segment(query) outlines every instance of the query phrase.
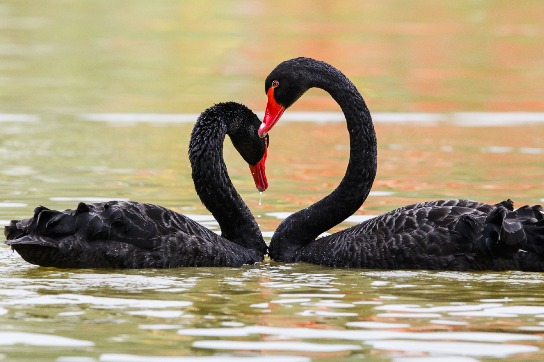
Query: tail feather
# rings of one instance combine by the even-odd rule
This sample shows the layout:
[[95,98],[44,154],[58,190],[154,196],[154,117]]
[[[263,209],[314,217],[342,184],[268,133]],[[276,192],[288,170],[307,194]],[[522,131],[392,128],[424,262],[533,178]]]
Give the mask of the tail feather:
[[67,234],[74,233],[75,229],[75,224],[70,216],[61,212],[53,210],[44,210],[39,213],[37,220],[35,232],[40,235],[62,235]]
[[[161,248],[154,249],[156,244],[168,239],[168,232],[176,228],[165,223],[164,228],[158,231],[153,222],[149,220],[146,211],[146,204],[112,201],[111,202],[90,204],[81,203],[74,209],[60,211],[52,210],[41,206],[36,208],[32,217],[24,220],[13,220],[4,229],[7,244],[29,263],[45,266],[68,267],[123,267],[127,265],[140,265],[136,258],[150,259],[150,265],[161,265]],[[153,206],[151,210],[163,211],[167,209]],[[169,215],[178,215],[171,212]],[[163,213],[158,216],[164,217]]]
[[514,209],[514,203],[511,199],[507,199],[507,200],[501,202],[495,205],[496,206],[501,206],[510,211],[513,211]]
[[60,246],[60,239],[53,238],[48,236],[34,235],[25,235],[11,240],[7,240],[5,243],[13,248],[14,250],[19,251],[19,248],[26,246],[28,247],[35,246],[46,247],[58,249]]
[[24,235],[25,235],[25,233],[24,228],[16,226],[20,221],[16,220],[12,220],[9,225],[5,226],[4,229],[4,234],[7,240],[12,240],[20,237]]
[[89,240],[104,239],[108,238],[109,232],[109,228],[99,216],[95,215],[90,218],[87,223],[86,231],[86,235]]
[[[134,203],[120,203],[116,201],[92,204],[79,203],[76,209],[72,209],[60,211],[52,210],[42,206],[35,208],[33,217],[28,219],[11,221],[9,225],[5,226],[4,233],[7,239],[6,244],[11,245],[20,245],[25,244],[38,245],[43,244],[39,239],[47,239],[50,247],[56,239],[57,243],[70,239],[84,242],[103,241],[120,242],[134,245],[140,248],[153,249],[157,233],[161,235],[169,231],[165,230],[158,233],[153,223],[149,221],[146,213],[140,209],[141,205]],[[159,209],[160,213],[165,210]]]
[[535,253],[544,256],[544,218],[541,206],[524,206],[514,211],[503,203],[495,205],[498,206],[487,216],[483,230],[482,235],[476,244],[483,252],[498,256],[502,256],[511,255],[519,250]]
[[7,240],[12,240],[23,236],[33,232],[36,228],[36,221],[39,215],[43,211],[49,211],[49,209],[43,206],[37,206],[34,211],[34,216],[30,218],[21,220],[11,220],[10,224],[4,227],[4,234]]
[[42,206],[37,207],[32,218],[20,220],[12,220],[9,225],[5,226],[4,231],[8,245],[29,243],[30,244],[41,244],[31,241],[34,237],[37,241],[41,238],[74,235],[82,231],[84,231],[90,239],[100,237],[107,233],[107,225],[97,216],[91,216],[90,211],[90,206],[81,202],[75,210],[68,210],[62,211],[52,210]]
[[539,205],[532,207],[535,217],[527,220],[524,223],[524,230],[527,236],[526,241],[526,245],[524,246],[524,250],[531,251],[536,253],[540,255],[544,255],[544,217],[542,213],[542,207]]

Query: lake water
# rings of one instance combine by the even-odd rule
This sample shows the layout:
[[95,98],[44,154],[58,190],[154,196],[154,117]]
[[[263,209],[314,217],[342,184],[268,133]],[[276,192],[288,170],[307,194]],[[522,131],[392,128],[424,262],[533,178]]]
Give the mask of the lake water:
[[[467,198],[494,203],[510,198],[518,205],[544,203],[544,44],[543,5],[537,1],[518,3],[478,1],[404,3],[400,1],[321,3],[301,1],[274,7],[267,2],[165,1],[20,2],[7,0],[0,5],[0,225],[31,215],[37,204],[58,209],[73,208],[78,202],[123,199],[160,204],[189,215],[215,231],[218,226],[197,198],[192,184],[186,150],[195,115],[214,103],[227,100],[241,101],[262,114],[266,100],[263,90],[263,78],[280,61],[300,54],[326,60],[343,70],[359,86],[374,115],[379,145],[379,171],[370,197],[356,215],[332,231],[412,202],[443,198]],[[180,268],[169,270],[63,270],[30,266],[3,244],[0,248],[0,361],[272,361],[486,361],[500,358],[520,361],[544,359],[544,273],[496,272],[473,273],[336,269],[304,264],[287,264],[270,261],[240,268]],[[349,147],[343,117],[325,92],[311,91],[289,110],[273,130],[267,168],[270,187],[263,195],[261,206],[248,169],[227,140],[225,155],[231,178],[257,218],[267,241],[283,217],[318,200],[336,187],[346,168]]]

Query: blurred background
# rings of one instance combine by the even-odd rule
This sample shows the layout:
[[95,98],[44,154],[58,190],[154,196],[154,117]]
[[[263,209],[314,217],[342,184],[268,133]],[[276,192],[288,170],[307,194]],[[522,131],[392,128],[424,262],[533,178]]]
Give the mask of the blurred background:
[[[418,201],[447,198],[467,198],[494,204],[511,197],[518,206],[544,203],[544,0],[343,0],[252,1],[230,0],[0,0],[0,227],[15,219],[30,217],[38,204],[54,209],[74,208],[80,201],[93,202],[116,199],[153,203],[179,211],[219,233],[218,225],[195,193],[186,150],[196,114],[215,103],[232,100],[246,104],[260,115],[265,109],[264,79],[279,62],[300,55],[329,62],[344,72],[360,89],[373,115],[378,138],[378,173],[370,195],[354,217],[331,230],[337,231],[369,217]],[[171,361],[183,356],[204,356],[211,360],[306,361],[411,361],[544,360],[544,275],[540,273],[446,273],[323,268],[313,265],[266,262],[238,269],[183,268],[168,270],[105,271],[40,268],[27,263],[5,245],[0,244],[0,361]],[[246,165],[227,140],[224,154],[232,181],[254,214],[267,242],[285,216],[318,200],[334,189],[344,175],[350,147],[345,124],[338,106],[325,91],[313,89],[288,110],[272,132],[267,162],[269,189],[260,198]],[[274,326],[283,329],[248,331],[245,327]],[[70,337],[84,341],[81,349],[70,340],[44,337]]]
[[[149,112],[198,113],[214,102],[232,100],[243,102],[256,111],[263,111],[265,99],[263,82],[267,74],[279,61],[298,56],[308,56],[329,62],[345,72],[363,92],[372,111],[430,112],[475,111],[544,111],[544,3],[539,0],[510,1],[506,0],[405,1],[401,0],[357,1],[302,1],[136,0],[40,0],[3,0],[0,4],[0,111],[6,113]],[[296,104],[296,110],[337,110],[336,105],[325,94],[315,91]]]

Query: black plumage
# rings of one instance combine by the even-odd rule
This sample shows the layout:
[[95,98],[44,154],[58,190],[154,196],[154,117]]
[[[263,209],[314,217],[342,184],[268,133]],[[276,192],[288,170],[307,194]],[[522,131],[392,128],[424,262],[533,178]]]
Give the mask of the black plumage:
[[[329,236],[316,238],[322,233],[341,222],[360,208],[368,196],[376,174],[377,164],[377,143],[371,115],[361,95],[351,81],[338,70],[326,63],[307,58],[297,58],[280,63],[265,80],[265,89],[269,98],[266,114],[276,111],[279,116],[311,87],[323,88],[337,101],[345,115],[347,128],[350,136],[350,158],[346,173],[339,185],[332,193],[316,203],[290,216],[280,224],[273,236],[270,245],[270,257],[278,261],[295,262],[299,261],[331,266],[386,269],[481,270],[513,270],[544,271],[544,229],[543,210],[541,206],[525,206],[514,211],[512,202],[508,200],[496,205],[492,205],[466,200],[445,200],[424,202],[400,208]],[[259,133],[267,133],[277,120],[273,113],[265,117],[265,124],[261,126]],[[269,126],[266,120],[272,120]]]
[[220,236],[180,213],[155,205],[144,203],[115,201],[92,204],[80,203],[75,210],[55,211],[41,206],[35,209],[33,217],[19,221],[15,220],[5,227],[6,242],[27,261],[33,264],[63,268],[167,268],[185,266],[239,266],[263,261],[267,248],[257,224],[250,211],[234,188],[227,172],[223,157],[223,141],[227,133],[244,159],[252,165],[259,163],[266,152],[266,141],[256,136],[260,122],[256,115],[243,105],[230,102],[215,105],[202,113],[195,124],[191,137],[189,152],[193,180],[200,198],[219,223],[222,232]]

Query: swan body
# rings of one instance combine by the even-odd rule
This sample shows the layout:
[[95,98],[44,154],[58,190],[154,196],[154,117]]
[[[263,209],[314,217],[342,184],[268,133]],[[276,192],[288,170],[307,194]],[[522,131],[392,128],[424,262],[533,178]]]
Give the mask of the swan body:
[[[539,207],[524,207],[514,211],[510,200],[494,205],[465,200],[453,200],[431,201],[405,206],[329,236],[318,239],[303,246],[294,253],[294,261],[299,261],[331,266],[383,269],[477,270],[517,270],[540,271],[544,270],[544,259],[540,258],[544,251],[544,237],[532,240],[532,234],[544,232],[544,223]],[[271,254],[276,255],[275,242],[271,247]]]
[[494,205],[467,200],[441,200],[424,202],[403,207],[326,237],[316,238],[352,214],[366,201],[376,174],[377,160],[376,137],[370,113],[361,95],[351,81],[337,69],[326,63],[308,58],[296,58],[280,63],[264,81],[268,102],[263,123],[258,130],[260,135],[266,135],[280,118],[284,111],[310,88],[317,87],[324,89],[336,100],[344,113],[350,138],[350,157],[346,173],[339,185],[332,193],[314,204],[291,215],[281,223],[273,235],[269,248],[269,255],[274,260],[288,262],[305,262],[338,267],[389,269],[482,270],[513,270],[544,271],[544,220],[542,206],[527,206],[514,210],[510,200]]
[[35,209],[33,217],[19,221],[15,220],[5,227],[6,243],[27,261],[33,264],[63,268],[168,268],[184,266],[230,266],[235,267],[262,261],[268,250],[255,220],[230,181],[223,158],[223,143],[226,133],[230,136],[235,147],[250,165],[258,190],[264,190],[267,186],[264,165],[266,157],[267,141],[256,136],[260,122],[256,115],[243,105],[229,102],[215,105],[202,113],[195,124],[191,137],[189,152],[193,179],[199,197],[219,223],[222,232],[220,236],[180,213],[155,205],[144,203],[115,201],[92,204],[81,203],[73,210],[56,211],[40,206]]

